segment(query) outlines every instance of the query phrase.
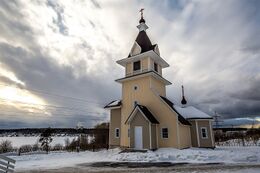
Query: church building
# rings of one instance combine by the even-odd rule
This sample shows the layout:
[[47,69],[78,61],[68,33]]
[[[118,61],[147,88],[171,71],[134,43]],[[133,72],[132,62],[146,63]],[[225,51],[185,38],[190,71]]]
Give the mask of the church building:
[[172,83],[164,78],[162,73],[163,69],[170,66],[160,55],[158,44],[152,44],[146,33],[147,27],[141,10],[141,18],[137,27],[139,32],[130,52],[128,57],[117,61],[117,63],[125,68],[125,77],[115,80],[122,85],[122,98],[119,100],[115,100],[106,105],[105,108],[110,110],[109,144],[111,148],[116,147],[138,149],[148,149],[152,150],[167,147],[171,147],[180,149],[192,147],[202,147],[215,148],[212,126],[212,117],[192,106],[186,106],[186,101],[183,93],[182,104],[179,106],[168,99],[166,95],[166,86]]

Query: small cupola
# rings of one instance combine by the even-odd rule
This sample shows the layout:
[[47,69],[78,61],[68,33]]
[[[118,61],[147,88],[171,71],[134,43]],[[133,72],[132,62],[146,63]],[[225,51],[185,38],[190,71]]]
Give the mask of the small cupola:
[[183,107],[187,104],[187,102],[185,98],[184,91],[184,86],[182,84],[182,98],[181,103]]

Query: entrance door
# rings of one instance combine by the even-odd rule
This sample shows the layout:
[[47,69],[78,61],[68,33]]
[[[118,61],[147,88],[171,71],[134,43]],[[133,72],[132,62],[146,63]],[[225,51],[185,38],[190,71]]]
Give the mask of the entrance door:
[[135,126],[135,134],[134,132],[135,136],[135,149],[143,149],[143,137],[142,130],[142,126]]

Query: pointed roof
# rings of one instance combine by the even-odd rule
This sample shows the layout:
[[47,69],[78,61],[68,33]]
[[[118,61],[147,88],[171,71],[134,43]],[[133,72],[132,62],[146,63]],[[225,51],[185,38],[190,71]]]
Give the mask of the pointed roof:
[[153,124],[159,124],[158,120],[154,117],[154,116],[149,110],[146,106],[140,105],[138,103],[130,114],[125,123],[126,123],[130,122],[135,115],[138,109],[140,111],[147,121],[148,121]]
[[154,49],[156,45],[152,45],[152,44],[149,38],[144,30],[142,31],[140,31],[135,41],[136,41],[141,48],[141,53],[151,50],[155,50]]
[[[139,25],[137,27],[139,30],[139,32],[137,36],[135,42],[136,40],[136,43],[140,46],[141,50],[140,54],[141,53],[142,53],[146,52],[150,50],[154,50],[156,46],[156,44],[154,45],[153,46],[147,34],[146,33],[146,29],[147,31],[148,27],[145,23],[145,21],[143,17],[143,9],[140,10],[141,14],[141,19],[139,21]],[[130,55],[129,56],[130,58]]]

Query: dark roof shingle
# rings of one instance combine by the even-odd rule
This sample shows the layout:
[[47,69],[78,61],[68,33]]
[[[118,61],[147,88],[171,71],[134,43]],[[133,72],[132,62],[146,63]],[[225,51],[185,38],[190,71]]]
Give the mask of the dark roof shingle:
[[146,117],[151,123],[155,124],[159,124],[159,122],[158,121],[148,109],[147,107],[141,105],[137,105],[141,110]]

